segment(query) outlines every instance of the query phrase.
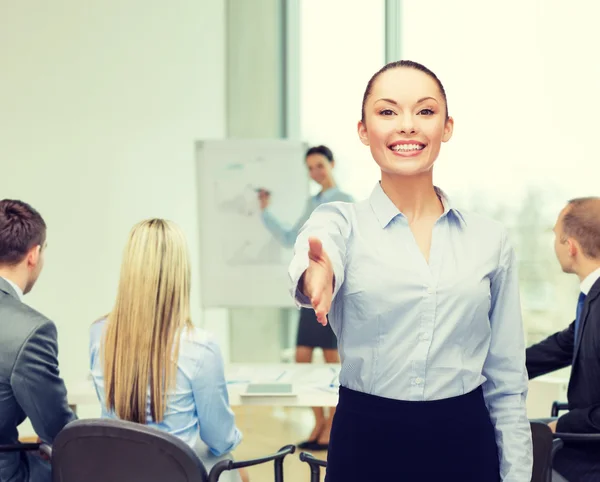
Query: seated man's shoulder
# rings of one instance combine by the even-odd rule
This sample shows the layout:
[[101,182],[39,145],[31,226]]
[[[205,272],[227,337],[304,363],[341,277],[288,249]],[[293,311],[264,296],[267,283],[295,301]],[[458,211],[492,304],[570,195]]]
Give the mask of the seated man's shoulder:
[[31,355],[40,351],[46,352],[49,347],[56,347],[57,341],[57,332],[55,324],[48,318],[36,310],[23,303],[16,303],[7,310],[1,310],[0,317],[2,329],[0,336],[0,350],[3,356],[0,370],[6,377],[10,377],[17,366],[17,361],[27,364],[31,362]]
[[10,313],[7,313],[2,317],[11,321],[10,327],[14,332],[19,333],[26,339],[30,337],[35,332],[43,328],[45,331],[49,331],[51,333],[56,333],[56,327],[53,321],[38,311],[26,304],[17,302],[10,307]]

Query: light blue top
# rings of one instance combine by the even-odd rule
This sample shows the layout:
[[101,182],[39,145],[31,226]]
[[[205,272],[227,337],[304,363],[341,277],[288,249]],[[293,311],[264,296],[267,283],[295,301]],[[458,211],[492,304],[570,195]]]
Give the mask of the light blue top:
[[469,393],[481,385],[495,430],[500,454],[502,481],[507,482],[530,481],[532,466],[531,438],[525,403],[528,383],[525,361],[525,348],[515,256],[504,228],[500,223],[479,215],[460,212],[452,207],[442,191],[437,190],[444,206],[444,212],[434,225],[429,264],[422,255],[406,219],[377,184],[368,200],[354,204],[332,203],[318,207],[300,232],[295,247],[295,254],[289,269],[293,294],[298,305],[310,307],[309,300],[297,290],[298,281],[308,266],[308,236],[320,238],[333,265],[336,283],[329,320],[338,340],[341,362],[340,384],[354,390],[392,399],[416,401],[443,399]]
[[[210,335],[203,330],[195,327],[191,330],[185,330],[181,338],[174,393],[168,395],[166,412],[161,423],[152,422],[149,394],[146,414],[148,425],[175,435],[195,449],[199,436],[214,455],[222,455],[231,451],[241,442],[242,434],[236,427],[233,413],[230,407],[226,385],[223,361],[219,347]],[[92,377],[101,406],[103,418],[117,418],[116,413],[106,411],[103,370],[100,347],[106,320],[102,320],[93,324],[90,331],[90,364]]]
[[308,219],[316,207],[324,203],[337,201],[348,202],[353,202],[353,198],[348,194],[341,191],[335,186],[327,190],[309,198],[307,201],[303,214],[291,228],[287,228],[282,225],[270,211],[268,208],[262,211],[262,218],[265,226],[274,236],[280,243],[287,247],[293,247],[299,232],[301,228]]

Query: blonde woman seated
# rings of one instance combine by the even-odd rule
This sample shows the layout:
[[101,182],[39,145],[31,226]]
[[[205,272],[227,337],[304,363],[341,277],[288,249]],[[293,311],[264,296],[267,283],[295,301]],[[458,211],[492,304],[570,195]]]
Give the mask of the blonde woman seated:
[[[235,423],[229,404],[222,357],[218,345],[206,332],[192,325],[190,317],[190,266],[185,238],[182,232],[174,223],[159,219],[152,219],[137,224],[130,233],[123,257],[119,286],[114,308],[106,317],[94,323],[91,328],[90,355],[91,372],[104,417],[122,419],[152,426],[178,437],[194,449],[209,470],[224,455],[229,453],[240,443],[242,436]],[[232,480],[247,479],[247,473],[231,473]]]

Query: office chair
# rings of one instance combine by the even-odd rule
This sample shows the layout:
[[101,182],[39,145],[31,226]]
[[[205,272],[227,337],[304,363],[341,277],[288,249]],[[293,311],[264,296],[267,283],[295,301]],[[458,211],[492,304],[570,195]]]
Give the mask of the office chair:
[[130,482],[217,482],[223,472],[273,461],[275,468],[275,482],[283,482],[283,462],[285,457],[295,451],[293,444],[284,447],[274,454],[252,460],[240,461],[225,460],[217,463],[209,474],[194,451],[186,444],[175,436],[148,426],[126,421],[103,419],[87,419],[70,422],[57,436],[52,447],[35,444],[17,444],[10,446],[0,446],[0,450],[41,450],[51,458],[53,482],[105,482],[109,480],[126,480]]
[[542,422],[530,422],[532,436],[533,450],[533,468],[531,482],[552,482],[552,466],[555,454],[563,445],[562,440],[554,438],[551,430],[549,426]]

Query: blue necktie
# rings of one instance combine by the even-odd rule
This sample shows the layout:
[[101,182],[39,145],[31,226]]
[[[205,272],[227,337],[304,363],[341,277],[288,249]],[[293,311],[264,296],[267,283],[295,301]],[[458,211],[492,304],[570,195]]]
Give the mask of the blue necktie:
[[586,297],[585,293],[580,293],[578,300],[576,313],[575,326],[575,346],[577,343],[577,339],[578,341],[580,327],[581,317]]

